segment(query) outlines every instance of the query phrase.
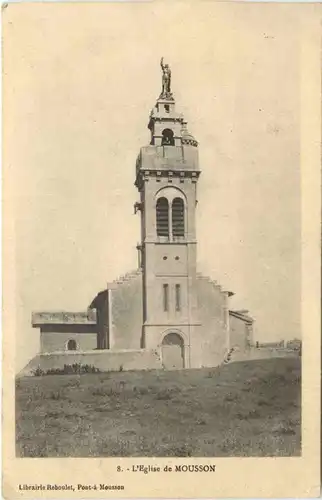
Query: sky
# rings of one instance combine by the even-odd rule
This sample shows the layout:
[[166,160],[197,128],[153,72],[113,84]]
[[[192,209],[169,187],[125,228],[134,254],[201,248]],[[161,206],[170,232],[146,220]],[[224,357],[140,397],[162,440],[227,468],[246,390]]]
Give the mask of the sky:
[[213,3],[176,3],[164,5],[157,2],[128,4],[35,4],[31,10],[27,5],[9,4],[4,15],[4,100],[7,177],[11,179],[14,222],[14,262],[16,366],[21,369],[39,348],[39,330],[31,328],[31,312],[42,310],[85,310],[97,292],[105,288],[105,284],[137,266],[137,245],[140,237],[139,216],[133,215],[133,205],[139,196],[134,185],[136,157],[141,147],[149,144],[148,116],[161,90],[160,56],[170,65],[177,110],[185,115],[189,129],[198,141],[201,175],[198,185],[197,227],[198,249],[198,270],[237,294],[231,300],[231,308],[248,309],[255,320],[255,339],[268,341],[300,337],[301,198],[300,185],[300,12],[288,5]]

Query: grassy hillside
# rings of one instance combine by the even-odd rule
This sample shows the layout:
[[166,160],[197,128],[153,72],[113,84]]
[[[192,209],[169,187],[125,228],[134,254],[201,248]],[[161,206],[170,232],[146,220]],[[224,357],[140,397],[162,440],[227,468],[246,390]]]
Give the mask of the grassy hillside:
[[42,456],[71,456],[75,457],[104,456],[286,456],[300,455],[300,358],[282,358],[266,360],[234,363],[219,368],[183,371],[124,372],[77,375],[57,375],[21,378],[16,381],[16,430],[17,456],[33,457]]

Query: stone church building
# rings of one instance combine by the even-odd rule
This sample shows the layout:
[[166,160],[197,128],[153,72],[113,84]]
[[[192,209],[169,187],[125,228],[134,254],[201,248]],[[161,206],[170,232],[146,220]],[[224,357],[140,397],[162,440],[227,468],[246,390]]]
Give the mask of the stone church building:
[[51,368],[75,362],[93,364],[104,370],[156,368],[172,369],[210,367],[222,363],[232,349],[246,352],[252,344],[253,320],[246,311],[230,311],[229,300],[233,293],[224,289],[215,281],[197,272],[197,237],[196,226],[197,188],[200,171],[198,156],[198,142],[188,130],[184,116],[177,111],[174,97],[171,91],[171,70],[161,59],[162,75],[162,91],[149,117],[150,143],[140,149],[135,165],[134,179],[138,194],[138,200],[134,206],[135,215],[141,220],[141,241],[137,246],[139,257],[139,268],[108,284],[107,289],[97,294],[90,304],[86,312],[39,312],[32,315],[32,325],[40,329],[41,351],[34,363]]

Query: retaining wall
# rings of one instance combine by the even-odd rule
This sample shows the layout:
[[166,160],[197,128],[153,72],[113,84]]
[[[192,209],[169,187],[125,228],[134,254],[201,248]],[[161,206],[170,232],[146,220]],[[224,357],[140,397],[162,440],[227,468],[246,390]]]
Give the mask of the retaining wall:
[[83,365],[89,365],[94,366],[101,371],[119,371],[121,369],[125,371],[130,370],[143,370],[158,369],[162,368],[160,353],[155,350],[149,350],[141,349],[139,350],[96,350],[84,352],[77,351],[69,352],[60,352],[40,354],[33,358],[20,374],[22,376],[32,375],[33,371],[38,367],[45,371],[51,369],[63,368],[65,364],[70,365],[77,363]]
[[297,352],[291,349],[281,348],[280,349],[276,348],[251,348],[244,351],[235,351],[232,353],[231,360],[232,362],[236,361],[240,361],[255,360],[276,358],[293,357],[297,357],[299,356]]

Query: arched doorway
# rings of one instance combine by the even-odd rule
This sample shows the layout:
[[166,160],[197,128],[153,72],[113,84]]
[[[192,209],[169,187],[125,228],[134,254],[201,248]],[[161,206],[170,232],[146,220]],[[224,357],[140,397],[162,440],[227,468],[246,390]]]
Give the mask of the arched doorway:
[[77,344],[75,340],[74,339],[70,339],[67,344],[67,350],[76,350],[77,348]]
[[180,369],[184,368],[184,343],[182,337],[177,333],[173,332],[168,334],[163,338],[162,345],[162,362],[165,369]]

